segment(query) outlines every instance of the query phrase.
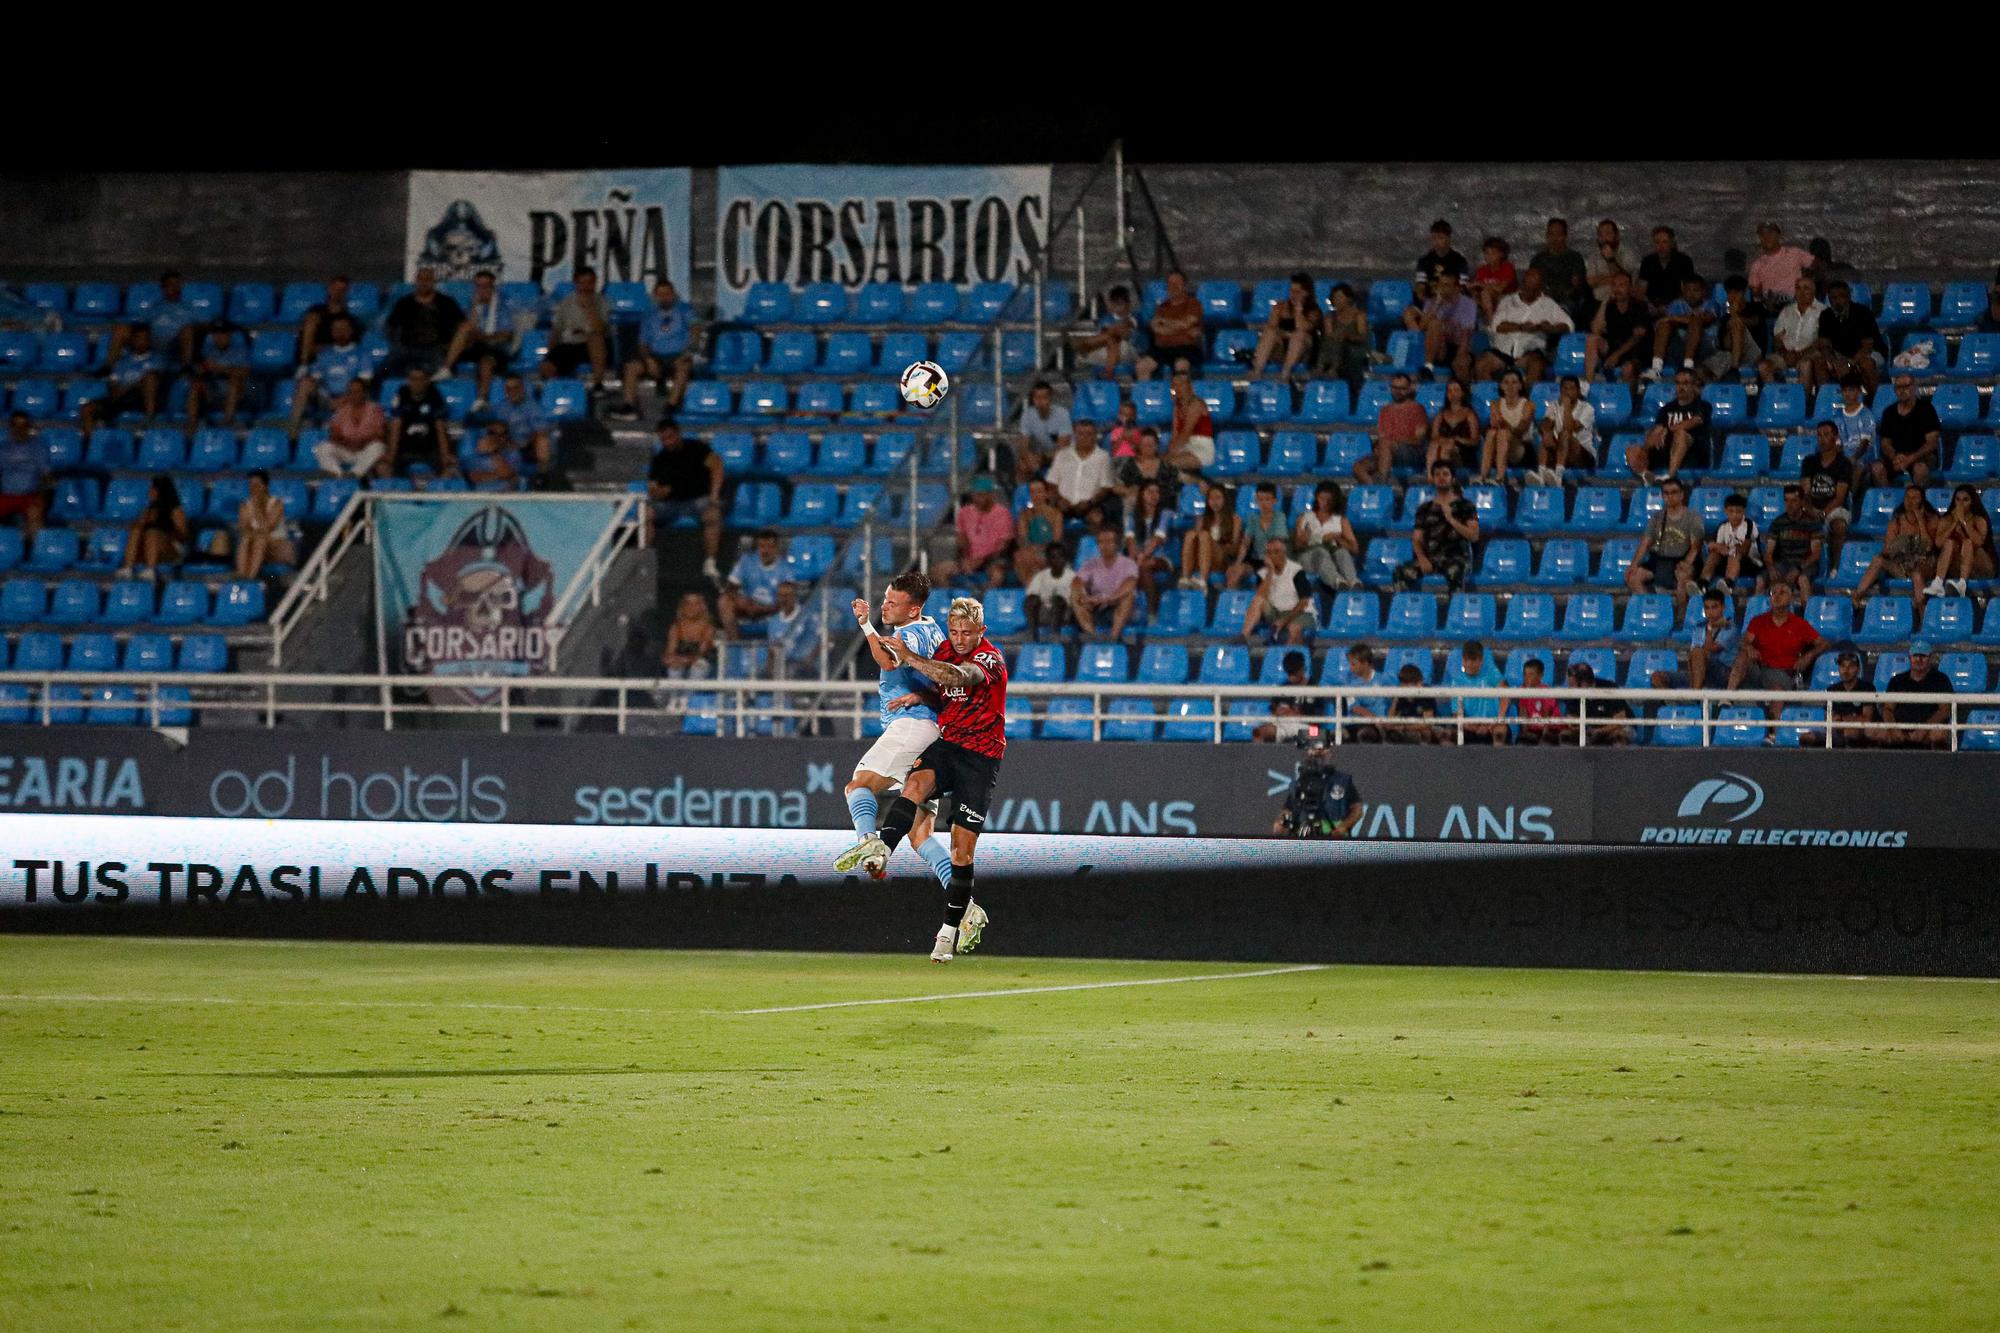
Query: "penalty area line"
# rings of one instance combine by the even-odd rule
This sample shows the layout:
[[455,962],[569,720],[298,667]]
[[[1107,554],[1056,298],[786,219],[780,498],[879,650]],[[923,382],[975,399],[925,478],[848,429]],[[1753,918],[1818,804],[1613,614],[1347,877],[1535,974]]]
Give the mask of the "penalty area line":
[[1218,981],[1264,977],[1327,970],[1331,964],[1307,964],[1225,973],[1159,978],[1125,980],[933,994],[927,995],[849,1000],[729,1011],[737,1016],[789,1013],[857,1007],[939,1002],[975,998],[990,998]]

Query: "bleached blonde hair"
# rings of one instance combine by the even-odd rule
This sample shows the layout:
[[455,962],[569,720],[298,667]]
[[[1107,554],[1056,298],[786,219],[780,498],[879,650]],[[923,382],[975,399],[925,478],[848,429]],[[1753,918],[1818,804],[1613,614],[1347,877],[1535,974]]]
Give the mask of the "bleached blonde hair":
[[982,604],[978,599],[971,597],[959,597],[952,600],[947,612],[947,621],[955,619],[963,619],[978,625],[984,626],[984,613]]

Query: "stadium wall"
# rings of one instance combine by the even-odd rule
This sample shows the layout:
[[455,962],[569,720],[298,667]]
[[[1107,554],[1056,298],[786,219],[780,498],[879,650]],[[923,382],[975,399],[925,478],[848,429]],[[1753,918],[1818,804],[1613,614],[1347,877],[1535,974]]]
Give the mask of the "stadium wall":
[[[1198,275],[1270,276],[1305,264],[1317,273],[1361,277],[1407,274],[1434,215],[1453,219],[1461,248],[1473,256],[1483,233],[1506,234],[1522,262],[1535,250],[1549,214],[1568,215],[1580,247],[1598,216],[1618,217],[1639,250],[1653,221],[1671,221],[1696,263],[1721,274],[1725,250],[1751,248],[1758,222],[1775,218],[1798,240],[1825,234],[1839,256],[1865,272],[1937,277],[1982,274],[2000,257],[2000,160],[1708,163],[1483,163],[1141,164],[1180,261]],[[402,275],[408,183],[404,173],[0,175],[0,273],[11,279],[101,277],[125,280],[150,277],[170,265],[197,277],[282,280],[345,270],[360,278],[391,281]],[[690,219],[698,301],[714,299],[716,171],[694,171]],[[1101,184],[1085,202],[1090,270],[1095,285],[1119,266],[1109,188]],[[1053,196],[1059,208],[1075,198],[1094,168],[1072,164],[1055,166]],[[1054,247],[1056,277],[1074,278],[1074,239],[1064,235]]]
[[[849,826],[841,789],[863,745],[855,740],[723,739],[308,729],[154,731],[0,728],[0,813],[213,816],[246,819],[838,830]],[[1369,806],[1360,831],[1371,842],[1511,842],[1568,845],[1836,848],[2000,848],[1987,759],[1931,753],[1348,746],[1335,752]],[[988,825],[994,832],[1186,838],[1268,836],[1298,758],[1294,749],[1274,746],[1027,742],[1010,745]]]

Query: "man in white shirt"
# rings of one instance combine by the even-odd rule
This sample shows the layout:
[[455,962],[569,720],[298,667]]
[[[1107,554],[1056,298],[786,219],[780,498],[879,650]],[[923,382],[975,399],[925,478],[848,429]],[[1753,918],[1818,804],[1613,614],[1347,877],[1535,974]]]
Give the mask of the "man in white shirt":
[[1495,379],[1506,369],[1520,370],[1519,359],[1533,351],[1548,357],[1550,335],[1573,331],[1574,323],[1567,311],[1544,293],[1542,274],[1531,268],[1521,274],[1519,290],[1501,299],[1495,309],[1491,345],[1481,358],[1476,371],[1481,379]]
[[1795,300],[1778,314],[1774,323],[1772,354],[1767,364],[1778,376],[1788,369],[1797,369],[1802,384],[1811,392],[1823,360],[1817,343],[1820,316],[1828,307],[1816,299],[1815,283],[1811,277],[1800,277],[1795,284]]
[[1064,626],[1069,622],[1071,597],[1076,578],[1076,571],[1068,567],[1068,551],[1060,541],[1049,543],[1044,552],[1046,566],[1036,573],[1027,586],[1024,599],[1027,624],[1031,641],[1038,641],[1044,628],[1053,636],[1059,637]]
[[1031,389],[1029,401],[1021,412],[1019,444],[1015,451],[1016,481],[1025,482],[1047,465],[1058,450],[1069,442],[1072,432],[1072,419],[1067,407],[1054,403],[1052,389],[1048,381],[1037,381]]
[[1260,622],[1268,620],[1275,640],[1298,645],[1316,624],[1316,607],[1311,590],[1311,581],[1299,564],[1291,559],[1287,543],[1282,538],[1273,538],[1265,543],[1265,563],[1260,571],[1261,579],[1245,617],[1242,637],[1254,647]]
[[1046,479],[1055,492],[1055,505],[1069,518],[1083,520],[1094,528],[1115,515],[1110,503],[1114,492],[1114,482],[1109,453],[1098,446],[1095,422],[1085,421],[1076,425],[1073,439],[1058,450],[1049,464]]

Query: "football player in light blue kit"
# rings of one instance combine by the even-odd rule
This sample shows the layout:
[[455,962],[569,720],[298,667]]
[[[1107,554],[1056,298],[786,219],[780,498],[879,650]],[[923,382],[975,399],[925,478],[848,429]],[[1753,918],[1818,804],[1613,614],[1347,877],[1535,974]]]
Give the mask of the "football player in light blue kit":
[[[882,669],[880,693],[884,732],[858,762],[845,793],[855,831],[863,840],[877,834],[880,794],[900,785],[918,759],[939,736],[932,691],[925,680],[909,667],[900,667],[869,618],[869,608],[864,599],[855,599],[851,608],[868,638],[869,651]],[[914,654],[929,659],[944,640],[944,630],[922,612],[932,586],[924,574],[912,572],[896,576],[885,591],[881,606],[882,622],[891,636],[902,640]],[[920,812],[907,840],[948,888],[952,872],[950,852],[943,839],[933,836],[934,801]],[[870,874],[879,879],[887,872],[870,869]]]

